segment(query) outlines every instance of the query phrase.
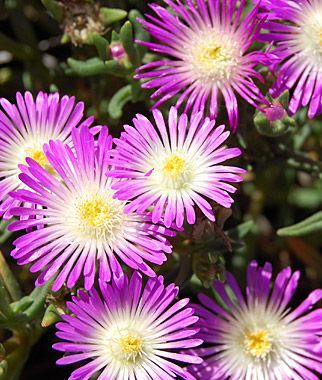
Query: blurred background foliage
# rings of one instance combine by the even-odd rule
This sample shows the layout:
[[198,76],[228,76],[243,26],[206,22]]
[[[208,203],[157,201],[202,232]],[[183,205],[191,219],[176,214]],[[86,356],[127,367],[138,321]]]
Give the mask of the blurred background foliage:
[[[305,108],[292,118],[287,117],[278,122],[270,123],[264,117],[240,99],[240,122],[238,132],[231,137],[229,144],[241,146],[243,153],[237,164],[249,170],[235,198],[233,210],[217,209],[218,219],[214,225],[200,215],[197,224],[178,236],[174,242],[175,252],[165,265],[159,270],[167,279],[181,285],[183,293],[193,297],[195,293],[204,287],[210,292],[211,279],[224,279],[226,268],[233,271],[243,285],[246,265],[253,259],[272,262],[275,272],[288,265],[303,272],[297,302],[301,301],[305,294],[321,284],[322,272],[321,248],[322,244],[322,119],[307,120]],[[148,11],[147,1],[139,0],[92,1],[88,0],[1,0],[0,5],[0,96],[13,101],[16,91],[54,91],[75,96],[86,103],[88,114],[95,115],[97,123],[109,125],[112,135],[118,136],[124,123],[129,123],[137,112],[148,115],[151,104],[149,91],[140,89],[140,82],[133,78],[137,67],[156,58],[135,43],[134,39],[149,40],[148,36],[136,20]],[[53,328],[46,332],[44,328],[52,325],[63,311],[65,299],[69,297],[69,293],[50,294],[50,286],[33,290],[33,278],[26,268],[16,267],[9,256],[15,236],[6,231],[6,221],[0,222],[0,243],[3,254],[0,258],[0,362],[0,380],[66,378],[69,371],[55,366],[57,355],[51,348],[54,339]],[[274,77],[262,67],[267,83],[261,88],[266,93]],[[221,109],[217,123],[227,123],[225,110]],[[288,94],[283,94],[279,104],[286,106]],[[166,113],[171,102],[161,107]]]

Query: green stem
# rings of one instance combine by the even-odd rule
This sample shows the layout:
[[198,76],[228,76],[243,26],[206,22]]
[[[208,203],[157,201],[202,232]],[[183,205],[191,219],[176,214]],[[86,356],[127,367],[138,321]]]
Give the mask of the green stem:
[[2,280],[10,296],[12,301],[17,301],[21,298],[23,297],[23,293],[18,282],[13,274],[10,269],[3,255],[0,250],[0,277]]

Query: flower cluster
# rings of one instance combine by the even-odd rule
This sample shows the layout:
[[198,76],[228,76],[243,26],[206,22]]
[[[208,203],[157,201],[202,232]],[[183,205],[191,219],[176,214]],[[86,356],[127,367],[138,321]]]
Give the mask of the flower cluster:
[[[19,217],[7,227],[12,231],[26,231],[13,242],[15,247],[11,254],[20,266],[29,264],[30,272],[40,272],[36,282],[37,286],[52,282],[52,291],[83,286],[89,293],[80,292],[67,307],[76,317],[64,316],[65,323],[59,324],[60,337],[73,343],[56,344],[56,348],[75,353],[58,362],[64,364],[89,358],[94,359],[74,372],[70,379],[87,379],[99,371],[101,379],[172,378],[179,376],[186,379],[195,378],[185,369],[171,360],[198,365],[201,361],[200,357],[180,351],[200,345],[202,340],[190,338],[199,331],[192,326],[197,320],[193,308],[187,307],[188,299],[170,305],[179,291],[173,284],[164,287],[162,277],[156,277],[156,269],[163,264],[173,249],[169,239],[188,224],[196,223],[196,207],[211,221],[215,221],[215,204],[230,208],[233,200],[229,194],[237,189],[231,184],[242,180],[243,169],[224,165],[225,161],[239,156],[242,152],[237,148],[229,148],[222,144],[230,137],[224,125],[215,128],[215,122],[197,113],[189,118],[186,114],[179,115],[173,107],[166,122],[160,111],[153,111],[155,126],[144,115],[138,115],[115,142],[105,126],[91,127],[92,117],[82,122],[83,104],[74,105],[74,98],[39,93],[35,101],[30,93],[17,96],[17,106],[2,98],[2,104],[7,114],[1,113],[1,127],[4,133],[1,163],[2,208],[6,217]],[[141,293],[142,283],[140,272],[150,278]],[[94,289],[97,279],[100,284],[103,301]],[[125,267],[135,271],[130,281],[124,271]]]
[[[236,131],[239,117],[237,99],[262,111],[270,122],[286,116],[285,108],[269,101],[288,90],[293,92],[288,110],[291,115],[308,105],[308,117],[322,114],[322,0],[257,0],[249,9],[246,0],[164,0],[165,5],[149,4],[153,12],[139,21],[154,41],[136,41],[161,57],[138,68],[135,78],[142,81],[142,87],[155,90],[151,99],[156,99],[151,118],[137,113],[132,125],[125,125],[119,137],[113,139],[107,126],[92,126],[94,117],[84,117],[84,103],[75,103],[75,98],[40,92],[35,99],[30,93],[17,94],[15,104],[1,98],[0,124],[0,216],[12,220],[8,230],[22,232],[15,242],[11,255],[19,265],[28,265],[31,272],[38,272],[36,286],[51,282],[51,291],[56,292],[64,286],[74,295],[67,305],[68,311],[57,325],[57,337],[63,341],[53,347],[67,354],[57,364],[87,362],[71,373],[70,380],[96,378],[100,380],[197,379],[271,380],[316,379],[321,372],[321,310],[309,311],[322,297],[322,290],[316,290],[292,312],[288,306],[297,286],[299,273],[284,268],[271,285],[272,269],[269,263],[262,268],[254,261],[248,267],[246,299],[230,272],[225,282],[214,281],[213,288],[221,302],[217,302],[204,295],[198,296],[201,304],[189,304],[189,299],[177,299],[179,290],[174,283],[165,284],[159,270],[172,252],[175,236],[199,220],[216,223],[218,208],[232,208],[234,194],[246,170],[226,163],[242,154],[240,148],[227,146],[230,133],[223,123],[217,127],[215,117],[222,118],[220,103],[223,98],[231,130]],[[262,67],[267,66],[275,83],[265,83]],[[112,55],[117,61],[125,51],[119,44]],[[156,108],[168,101],[175,103],[162,112]]]
[[[12,223],[9,228],[13,231],[35,227],[39,227],[18,238],[14,243],[16,247],[11,255],[18,260],[18,264],[34,263],[29,270],[35,272],[43,270],[37,281],[37,285],[42,285],[58,273],[63,268],[55,279],[53,287],[55,292],[66,282],[68,287],[74,287],[82,272],[85,280],[85,288],[89,290],[93,286],[97,265],[100,279],[106,281],[110,281],[112,273],[118,276],[123,272],[117,258],[135,270],[139,270],[149,276],[154,276],[154,271],[145,263],[148,262],[160,265],[166,260],[165,253],[171,253],[171,245],[166,241],[166,236],[173,236],[173,232],[158,224],[153,224],[148,213],[142,215],[131,213],[125,213],[126,202],[114,198],[114,181],[106,176],[108,158],[112,143],[112,138],[104,126],[99,133],[96,148],[93,135],[87,127],[72,130],[73,149],[59,141],[52,141],[44,147],[44,154],[55,176],[34,160],[27,158],[28,166],[22,166],[23,173],[19,175],[20,180],[29,188],[17,190],[13,195],[14,199],[24,202],[23,206],[11,208],[11,214],[25,217]],[[32,202],[41,207],[30,207],[27,202]]]

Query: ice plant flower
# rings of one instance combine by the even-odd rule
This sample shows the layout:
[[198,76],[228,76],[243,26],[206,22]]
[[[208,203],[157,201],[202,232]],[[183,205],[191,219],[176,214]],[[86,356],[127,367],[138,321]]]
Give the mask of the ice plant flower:
[[190,224],[194,224],[196,217],[194,208],[196,204],[210,220],[214,221],[215,217],[209,199],[229,209],[233,201],[229,194],[235,192],[237,188],[226,182],[238,182],[242,180],[240,175],[244,170],[236,167],[223,165],[224,161],[239,156],[242,152],[237,148],[228,148],[222,145],[230,133],[226,130],[224,125],[215,128],[215,121],[202,118],[202,113],[194,114],[189,121],[186,113],[178,116],[176,108],[171,107],[167,126],[161,113],[158,109],[153,111],[156,127],[145,117],[139,114],[133,120],[135,128],[126,125],[120,139],[116,139],[116,148],[112,153],[113,158],[111,161],[117,168],[109,174],[126,180],[115,183],[116,197],[123,200],[134,199],[126,208],[127,212],[132,212],[136,210],[140,213],[153,206],[152,221],[157,222],[163,219],[165,226],[170,227],[173,222],[180,228],[186,219]]
[[81,291],[66,304],[73,315],[62,315],[63,321],[56,325],[58,329],[57,336],[63,341],[52,346],[58,350],[68,354],[56,362],[63,365],[84,361],[88,362],[71,373],[70,380],[86,380],[97,374],[99,380],[169,379],[177,378],[177,375],[184,379],[195,379],[179,364],[194,363],[201,363],[199,356],[188,354],[187,350],[200,345],[202,341],[193,337],[198,330],[193,326],[198,319],[194,314],[194,310],[187,306],[189,299],[175,300],[179,290],[173,283],[165,287],[162,276],[149,279],[146,285],[142,286],[142,279],[139,273],[135,272],[129,280],[126,276],[116,279],[110,284],[100,283],[101,296],[94,288],[87,294]]
[[267,63],[268,56],[265,52],[257,51],[249,51],[261,28],[262,22],[258,17],[258,5],[254,6],[246,17],[242,19],[245,1],[241,1],[237,7],[237,0],[196,0],[178,1],[164,0],[169,9],[155,4],[150,5],[156,16],[146,14],[146,20],[140,21],[153,38],[154,42],[139,41],[137,42],[166,57],[139,67],[137,79],[149,79],[142,87],[157,90],[152,94],[153,99],[160,99],[155,103],[155,107],[178,94],[177,107],[185,103],[185,113],[192,109],[192,113],[204,110],[213,118],[218,114],[218,98],[220,94],[223,96],[226,106],[231,127],[236,130],[238,122],[238,108],[235,92],[255,107],[268,103],[254,82],[254,78],[262,79],[261,75],[255,70],[256,66],[262,63]]
[[52,141],[44,147],[46,158],[56,173],[56,177],[50,174],[34,160],[27,159],[28,166],[23,167],[24,172],[19,177],[29,188],[16,191],[12,195],[15,199],[25,202],[31,202],[44,207],[32,208],[23,206],[12,209],[13,215],[29,217],[29,219],[16,221],[9,226],[10,231],[39,227],[15,240],[12,255],[21,264],[34,263],[29,269],[33,272],[42,271],[35,285],[41,285],[57,274],[52,290],[57,291],[66,282],[68,287],[73,287],[83,274],[86,290],[92,287],[96,274],[96,269],[101,280],[110,281],[112,272],[118,276],[123,272],[119,261],[149,276],[155,276],[154,272],[145,261],[160,265],[166,260],[165,252],[170,253],[172,248],[164,236],[175,234],[162,226],[151,224],[149,215],[125,214],[124,209],[126,203],[113,198],[114,192],[111,187],[115,181],[105,175],[108,168],[107,162],[112,145],[112,138],[108,133],[108,129],[103,126],[96,141],[87,127],[72,130],[73,149],[59,141]]
[[285,0],[275,0],[264,4],[268,10],[267,14],[269,19],[264,26],[270,32],[261,36],[262,40],[276,43],[276,47],[272,52],[278,59],[278,64],[273,68],[277,73],[277,78],[271,90],[272,96],[277,97],[287,89],[293,89],[293,94],[289,106],[289,110],[293,115],[301,107],[308,106],[308,116],[312,118],[322,113],[322,0],[305,0],[301,1]]
[[313,306],[322,298],[322,289],[315,290],[297,307],[293,310],[288,306],[298,284],[299,272],[292,273],[290,268],[283,269],[277,276],[276,280],[272,283],[272,266],[268,263],[261,267],[254,261],[248,266],[246,296],[246,301],[233,276],[228,272],[226,285],[230,288],[230,293],[222,282],[214,281],[214,287],[226,306],[222,307],[205,295],[198,295],[202,306],[194,305],[197,314],[200,318],[197,324],[200,330],[197,336],[205,341],[205,348],[196,349],[196,353],[204,358],[204,363],[193,368],[198,379],[217,380],[233,379],[244,380],[287,380],[302,379],[319,380],[315,373],[322,373],[321,355],[322,351],[321,342],[322,330],[321,321],[322,313],[321,309],[310,311]]
[[43,145],[51,139],[59,139],[68,144],[71,140],[70,134],[73,127],[92,124],[93,118],[91,117],[81,123],[84,113],[84,104],[81,102],[75,104],[75,98],[66,96],[60,98],[58,94],[47,94],[40,91],[35,100],[29,91],[23,95],[17,92],[16,99],[16,104],[12,104],[6,99],[2,98],[0,101],[3,111],[0,111],[0,216],[4,215],[5,218],[10,218],[10,208],[20,203],[14,201],[8,194],[12,191],[24,187],[18,177],[20,171],[18,167],[19,164],[24,164],[26,157],[31,157],[46,169],[51,170],[43,151]]

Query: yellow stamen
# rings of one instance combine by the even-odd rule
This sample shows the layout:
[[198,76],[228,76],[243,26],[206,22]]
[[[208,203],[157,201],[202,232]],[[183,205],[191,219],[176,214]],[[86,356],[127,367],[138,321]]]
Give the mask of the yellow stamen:
[[27,157],[29,157],[33,159],[35,161],[51,174],[55,173],[54,172],[54,170],[48,161],[42,149],[36,148],[27,148],[25,152]]
[[233,76],[238,67],[241,54],[238,42],[234,40],[233,36],[227,35],[222,35],[214,31],[213,34],[201,36],[189,46],[187,48],[187,56],[186,61],[190,66],[192,73],[196,78],[207,86],[212,81],[226,82],[228,80]]
[[257,358],[265,358],[267,354],[271,351],[272,345],[268,335],[266,331],[264,330],[258,330],[258,331],[246,335],[245,342],[246,350],[253,356]]
[[166,162],[163,168],[163,169],[166,173],[172,177],[178,177],[183,172],[186,163],[184,159],[176,155],[172,155]]
[[200,63],[213,65],[220,62],[226,62],[230,60],[231,59],[231,55],[221,46],[214,46],[212,47],[205,47],[201,49],[198,53],[198,59]]
[[142,340],[138,335],[133,333],[130,333],[124,337],[121,338],[119,343],[120,345],[121,350],[124,355],[124,356],[128,361],[135,362],[138,356],[140,356],[142,352]]
[[90,227],[100,227],[110,220],[111,217],[110,212],[110,208],[105,200],[101,196],[97,195],[89,199],[84,200],[79,206],[79,214],[81,219],[83,223]]
[[322,48],[322,27],[319,33],[319,43]]
[[97,239],[106,241],[110,246],[114,244],[122,228],[123,223],[122,223],[124,214],[123,211],[124,206],[122,202],[113,198],[113,193],[96,191],[93,189],[88,189],[88,193],[84,192],[80,197],[75,199],[73,207],[71,211],[72,215],[73,226],[84,239]]

